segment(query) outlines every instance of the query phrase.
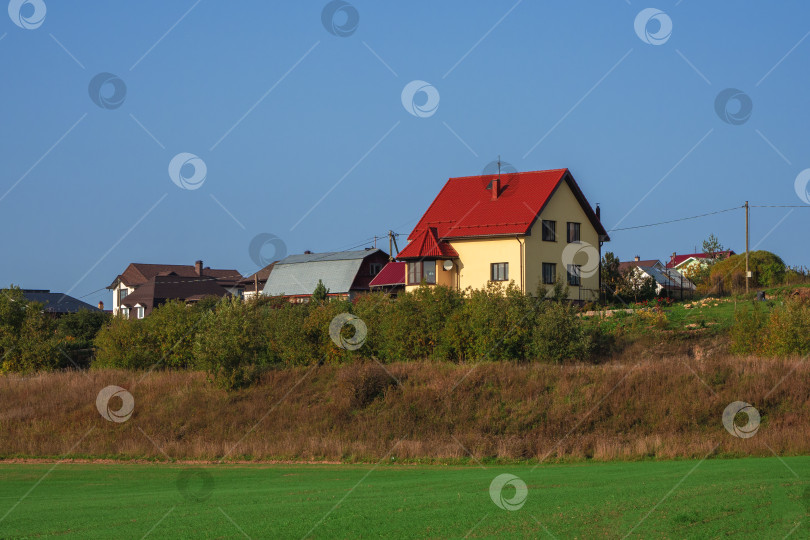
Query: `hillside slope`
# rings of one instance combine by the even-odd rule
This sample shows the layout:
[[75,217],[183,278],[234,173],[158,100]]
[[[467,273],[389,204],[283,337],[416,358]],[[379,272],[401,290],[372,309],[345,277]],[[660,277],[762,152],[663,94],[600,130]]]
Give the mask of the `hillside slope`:
[[[72,456],[208,460],[283,460],[375,461],[390,454],[396,460],[437,459],[616,459],[702,457],[711,452],[736,456],[810,453],[810,367],[798,358],[778,360],[695,354],[656,359],[652,350],[641,359],[625,352],[625,360],[601,365],[550,365],[401,363],[381,367],[375,364],[286,369],[266,373],[258,385],[230,394],[210,384],[202,373],[102,371],[42,374],[29,378],[0,376],[0,453],[3,457]],[[746,401],[760,410],[762,426],[752,439],[735,438],[722,427],[723,409],[733,401]],[[121,424],[103,419],[96,406],[97,394],[109,384],[129,389],[134,399],[134,414]],[[121,406],[113,397],[112,411]]]

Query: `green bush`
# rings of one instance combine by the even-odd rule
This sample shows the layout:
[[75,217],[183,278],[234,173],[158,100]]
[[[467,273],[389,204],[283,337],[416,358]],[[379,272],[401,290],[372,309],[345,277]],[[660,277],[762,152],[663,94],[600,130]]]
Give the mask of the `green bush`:
[[453,319],[452,324],[441,340],[441,346],[450,348],[450,353],[460,360],[527,360],[531,357],[532,329],[535,325],[538,300],[523,294],[514,283],[510,282],[506,287],[496,283],[490,283],[486,289],[474,290],[468,289],[463,303]]
[[763,348],[765,353],[772,356],[785,356],[793,354],[804,355],[810,354],[810,302],[795,299],[790,299],[779,309],[774,310],[771,314],[767,327],[767,334]]
[[[562,298],[567,296],[564,283],[550,291],[542,291],[542,299],[525,294],[511,282],[507,287],[494,283],[485,289],[460,291],[446,287],[421,287],[393,298],[381,293],[363,295],[353,302],[331,299],[295,305],[279,298],[261,298],[247,302],[234,297],[206,307],[211,310],[190,308],[179,302],[170,302],[156,309],[144,320],[112,319],[96,336],[96,366],[144,369],[156,365],[172,368],[205,370],[222,387],[233,389],[249,384],[267,365],[291,366],[316,363],[360,362],[373,358],[381,362],[420,360],[461,361],[499,360],[560,362],[586,359],[597,345],[601,351],[611,345],[602,328],[585,328],[574,307]],[[333,341],[329,328],[335,317],[349,312],[363,320],[368,332],[358,350],[348,350]],[[353,333],[352,324],[341,327],[342,336],[348,337]]]
[[121,317],[114,317],[98,333],[95,340],[95,356],[92,363],[93,368],[103,368],[147,369],[160,360],[158,345],[151,340],[144,320],[128,320]]
[[59,366],[62,353],[61,348],[62,343],[57,334],[54,320],[42,313],[43,306],[39,303],[27,302],[20,288],[12,286],[10,288],[0,290],[0,373],[9,372],[28,372],[54,369]]
[[154,344],[157,358],[153,361],[161,367],[172,368],[184,368],[193,367],[195,360],[195,355],[193,349],[195,338],[203,319],[210,313],[202,307],[188,306],[181,301],[171,300],[154,309],[150,315],[143,320],[148,341]]
[[[712,294],[738,293],[745,290],[745,253],[734,255],[711,265],[710,279],[713,289],[705,292]],[[779,256],[767,251],[751,251],[749,255],[749,268],[752,272],[753,278],[748,285],[755,287],[770,287],[778,285],[784,281],[786,270],[785,264]]]
[[270,351],[266,334],[261,331],[261,322],[263,311],[256,303],[247,303],[236,297],[222,300],[210,315],[202,318],[195,336],[193,351],[197,366],[201,369],[207,371],[210,377],[218,386],[228,389],[236,389],[252,383],[264,367],[272,363],[274,359]]
[[731,351],[738,354],[754,354],[759,352],[763,340],[766,322],[766,316],[756,303],[752,307],[745,306],[735,313],[734,318],[734,323],[731,329]]
[[774,308],[768,318],[756,304],[751,308],[744,308],[736,314],[732,330],[731,351],[740,354],[762,354],[767,356],[810,355],[810,303],[797,299],[788,299],[781,305]]
[[537,314],[537,319],[533,337],[533,348],[538,361],[545,362],[560,363],[566,360],[584,360],[590,354],[591,344],[591,336],[585,332],[583,324],[574,307],[567,303],[561,302],[541,302]]

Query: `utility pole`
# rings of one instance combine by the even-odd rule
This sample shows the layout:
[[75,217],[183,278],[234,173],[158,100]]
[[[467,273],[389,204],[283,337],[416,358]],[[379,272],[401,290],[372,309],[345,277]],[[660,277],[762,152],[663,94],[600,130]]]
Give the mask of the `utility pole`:
[[393,261],[394,260],[393,251],[393,247],[392,243],[393,233],[390,229],[388,232],[389,246],[389,262]]
[[750,274],[749,265],[749,202],[745,200],[745,220],[746,218],[745,233],[746,237],[745,240],[746,254],[745,258],[746,270],[745,280],[746,290],[747,295],[749,291],[749,278]]

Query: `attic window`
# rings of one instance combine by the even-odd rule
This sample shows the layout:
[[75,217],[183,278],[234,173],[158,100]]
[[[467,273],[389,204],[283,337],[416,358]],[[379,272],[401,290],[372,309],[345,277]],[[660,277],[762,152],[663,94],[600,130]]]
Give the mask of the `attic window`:
[[542,220],[542,240],[547,241],[556,242],[556,221],[550,220]]
[[580,242],[580,223],[574,222],[567,222],[567,239],[568,243]]
[[382,269],[382,264],[380,263],[370,263],[370,275],[372,276],[376,276]]

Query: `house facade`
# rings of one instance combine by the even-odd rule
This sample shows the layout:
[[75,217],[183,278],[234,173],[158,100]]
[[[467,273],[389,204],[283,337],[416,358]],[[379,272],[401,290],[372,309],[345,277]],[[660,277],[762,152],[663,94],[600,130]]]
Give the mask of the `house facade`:
[[450,286],[461,290],[485,288],[490,282],[515,283],[523,292],[534,293],[540,285],[551,288],[558,280],[569,286],[569,299],[587,301],[599,299],[599,268],[601,260],[601,244],[610,238],[590,205],[568,169],[546,171],[454,178],[449,179],[409,236],[409,243],[396,258],[407,263],[406,290],[412,290],[421,284]]
[[374,248],[367,248],[363,250],[318,253],[306,252],[302,254],[291,255],[275,263],[262,291],[265,296],[282,296],[295,303],[308,302],[320,280],[329,291],[329,297],[351,300],[360,294],[369,292],[371,280],[380,272],[388,261],[388,255],[381,250]]
[[[200,284],[201,292],[210,292],[209,282],[214,282],[230,294],[240,296],[242,287],[240,283],[243,278],[237,270],[223,269],[213,269],[204,266],[201,260],[192,265],[177,265],[134,263],[129,264],[122,274],[119,274],[107,288],[112,291],[112,310],[114,315],[120,314],[123,302],[126,297],[134,292],[141,286],[148,283],[156,277],[173,275],[182,278],[191,278],[192,288],[194,283]],[[190,295],[199,294],[189,290]]]
[[702,253],[680,254],[673,252],[669,262],[666,265],[667,268],[672,268],[680,270],[684,270],[690,266],[696,264],[705,265],[710,261],[714,259],[724,259],[736,254],[733,250],[726,250],[712,254]]
[[274,261],[252,274],[243,278],[239,284],[242,288],[242,296],[245,301],[253,299],[261,295],[268,279],[277,261]]
[[121,300],[118,315],[131,319],[142,319],[150,314],[154,309],[171,300],[179,300],[184,302],[188,305],[193,304],[205,298],[220,298],[232,295],[227,289],[219,284],[215,279],[197,276],[187,277],[171,272],[166,274],[162,273],[151,278],[145,283],[137,287],[136,290]]
[[638,286],[645,279],[652,278],[656,283],[655,292],[658,295],[664,295],[676,298],[691,294],[696,288],[695,284],[675,269],[664,269],[654,266],[643,266],[640,265],[631,267],[626,271],[633,282]]

